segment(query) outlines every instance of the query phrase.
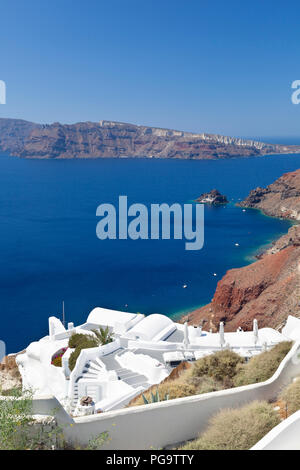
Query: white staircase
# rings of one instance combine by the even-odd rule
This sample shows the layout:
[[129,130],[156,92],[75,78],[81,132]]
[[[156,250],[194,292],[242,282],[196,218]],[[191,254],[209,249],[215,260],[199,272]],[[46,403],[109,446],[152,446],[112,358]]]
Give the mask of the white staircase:
[[92,383],[87,385],[87,395],[91,397],[96,402],[96,396],[98,388],[94,381],[98,381],[99,374],[105,370],[103,363],[97,358],[94,359],[85,364],[82,373],[77,379],[74,385],[73,392],[73,397],[71,405],[71,415],[73,414],[80,398],[78,394],[78,383],[83,379],[86,381],[87,378]]
[[108,358],[104,356],[103,361],[98,358],[89,361],[85,364],[81,374],[76,380],[73,390],[73,398],[71,404],[71,415],[73,415],[79,400],[82,398],[79,394],[79,385],[81,381],[84,381],[86,388],[86,394],[92,398],[95,403],[99,400],[97,398],[99,383],[101,379],[102,372],[108,370],[114,370],[118,377],[118,379],[123,381],[129,385],[134,389],[140,389],[135,393],[139,393],[144,390],[148,389],[151,385],[147,380],[146,376],[125,368],[121,368],[119,364],[112,358]]
[[147,378],[143,375],[137,373],[131,370],[123,368],[121,368],[116,370],[119,380],[121,380],[132,386],[133,388],[137,388],[141,386],[146,389],[150,387],[150,385],[147,381]]

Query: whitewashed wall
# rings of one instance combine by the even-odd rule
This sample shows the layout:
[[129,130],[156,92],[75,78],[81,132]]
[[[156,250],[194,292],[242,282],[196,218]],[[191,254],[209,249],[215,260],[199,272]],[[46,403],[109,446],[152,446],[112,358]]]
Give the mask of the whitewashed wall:
[[[276,397],[282,388],[288,384],[296,376],[300,374],[300,343],[297,342],[282,362],[273,377],[265,382],[242,387],[163,402],[159,403],[107,412],[103,414],[73,419],[73,426],[66,425],[65,430],[65,437],[73,443],[85,444],[92,438],[103,432],[108,432],[111,440],[106,443],[103,449],[157,449],[194,438],[205,429],[210,418],[221,409],[238,407],[253,400],[267,400]],[[65,418],[62,413],[58,418],[60,422],[64,422]]]

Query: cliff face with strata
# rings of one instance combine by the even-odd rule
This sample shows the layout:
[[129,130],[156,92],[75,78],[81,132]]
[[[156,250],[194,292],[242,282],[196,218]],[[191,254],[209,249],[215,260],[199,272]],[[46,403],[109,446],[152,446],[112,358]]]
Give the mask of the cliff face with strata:
[[0,119],[0,150],[10,153],[11,155],[28,158],[88,158],[129,157],[203,159],[228,158],[236,156],[255,156],[278,153],[291,153],[300,152],[300,146],[289,146],[277,145],[212,134],[200,134],[121,123],[109,121],[100,121],[99,123],[85,122],[69,125],[57,123],[49,125],[41,125],[13,119]]
[[0,150],[17,156],[23,151],[24,145],[26,141],[29,137],[34,129],[38,128],[40,126],[33,123],[22,120],[14,119],[6,119],[0,118]]
[[267,215],[291,219],[300,220],[300,170],[285,174],[273,183],[265,188],[256,188],[255,190],[251,191],[248,197],[238,205],[242,207],[248,207],[262,210]]
[[[280,329],[289,314],[300,317],[300,225],[294,225],[289,230],[287,234],[282,237],[253,264],[241,268],[229,270],[219,282],[211,303],[192,312],[188,317],[191,324],[197,324],[204,321],[204,329],[217,329],[220,321],[224,321],[226,331],[233,331],[240,325],[244,330],[252,329],[253,318],[257,318],[260,327],[269,326]],[[286,174],[266,188],[256,188],[239,206],[259,209],[269,215],[299,220],[300,208],[300,169],[295,172]]]

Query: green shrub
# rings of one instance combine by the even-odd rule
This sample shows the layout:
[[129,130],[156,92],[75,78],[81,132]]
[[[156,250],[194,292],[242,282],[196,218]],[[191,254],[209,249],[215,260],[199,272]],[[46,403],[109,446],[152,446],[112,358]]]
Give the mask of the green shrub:
[[[79,356],[82,349],[86,349],[93,348],[98,346],[98,342],[96,338],[95,338],[90,335],[81,335],[82,337],[74,351],[70,355],[68,364],[71,371],[73,370],[76,364],[76,362]],[[70,340],[73,337],[71,336]]]
[[108,433],[104,432],[90,440],[86,446],[77,447],[71,446],[64,440],[63,427],[59,426],[55,421],[49,425],[43,425],[36,423],[32,414],[32,394],[28,392],[23,393],[18,387],[9,391],[10,400],[0,400],[0,451],[5,450],[51,450],[55,449],[70,450],[99,450],[108,439]]
[[69,339],[68,346],[73,349],[74,349],[80,345],[80,343],[86,340],[86,336],[88,335],[77,333],[75,333],[71,335]]
[[208,393],[224,389],[225,388],[230,388],[232,384],[228,384],[226,379],[223,380],[223,382],[217,380],[211,377],[207,376],[202,376],[204,377],[191,377],[187,379],[189,383],[195,386],[195,394],[201,394]]
[[32,401],[30,396],[21,399],[16,394],[9,400],[0,400],[0,450],[24,449],[26,444],[26,435],[29,425],[32,421],[30,414],[32,407]]
[[74,368],[76,364],[76,362],[78,358],[81,351],[82,350],[78,347],[72,352],[69,358],[68,365],[71,372]]
[[299,410],[300,408],[300,380],[296,380],[298,381],[292,383],[287,387],[284,389],[280,397],[280,399],[287,403],[286,404],[287,414],[290,415]]
[[19,387],[15,387],[10,389],[6,389],[4,390],[0,389],[0,395],[4,396],[21,397],[22,395],[22,388],[20,385]]
[[232,351],[226,349],[204,357],[200,359],[195,362],[191,371],[191,379],[196,383],[198,379],[204,376],[210,377],[219,382],[230,381],[235,375],[237,370],[237,366],[243,363],[244,359],[236,353]]
[[90,334],[85,334],[75,333],[70,336],[68,344],[70,348],[75,349],[71,354],[69,360],[69,367],[71,371],[74,369],[77,359],[79,356],[82,349],[86,349],[96,347],[107,344],[113,341],[113,338],[109,330],[109,326],[104,329],[100,327],[99,330],[93,330],[94,336]]
[[234,379],[234,385],[237,386],[246,385],[254,383],[262,382],[270,378],[275,372],[283,359],[289,351],[292,345],[292,342],[281,342],[268,351],[262,353],[250,359],[249,362],[239,366],[236,377]]
[[11,389],[8,400],[0,400],[0,450],[50,450],[54,447],[57,448],[61,446],[62,442],[62,429],[55,425],[48,430],[46,426],[42,426],[34,421],[32,414],[32,396],[30,392],[23,393],[18,389]]
[[272,405],[265,402],[259,402],[255,401],[239,409],[230,409],[221,411],[212,418],[206,431],[200,435],[198,439],[188,443],[181,448],[181,450],[245,450],[249,449],[271,430],[274,427],[279,424],[280,420],[278,413],[274,411]]
[[87,450],[100,450],[105,443],[109,440],[110,440],[108,432],[102,432],[101,434],[89,440],[88,444],[87,445],[84,449]]

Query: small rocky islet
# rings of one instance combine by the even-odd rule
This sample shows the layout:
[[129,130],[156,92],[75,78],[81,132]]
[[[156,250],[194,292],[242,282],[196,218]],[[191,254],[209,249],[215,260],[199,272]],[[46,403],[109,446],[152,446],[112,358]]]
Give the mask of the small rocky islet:
[[209,192],[201,194],[196,200],[197,203],[201,203],[213,205],[217,205],[226,204],[229,202],[226,196],[221,194],[217,189],[214,189]]

